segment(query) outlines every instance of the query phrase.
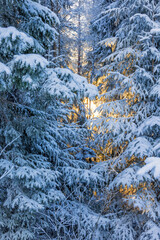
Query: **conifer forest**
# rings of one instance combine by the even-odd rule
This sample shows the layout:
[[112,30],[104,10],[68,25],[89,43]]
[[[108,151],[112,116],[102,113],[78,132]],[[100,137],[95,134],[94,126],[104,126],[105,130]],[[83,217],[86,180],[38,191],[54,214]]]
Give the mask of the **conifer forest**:
[[0,240],[160,240],[160,0],[0,0]]

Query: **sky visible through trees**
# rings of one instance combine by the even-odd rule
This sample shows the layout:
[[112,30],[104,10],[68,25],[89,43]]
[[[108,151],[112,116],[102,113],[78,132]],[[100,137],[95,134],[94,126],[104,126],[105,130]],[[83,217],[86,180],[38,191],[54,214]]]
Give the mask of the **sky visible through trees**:
[[160,240],[160,108],[160,2],[156,0],[17,0],[0,0],[0,193],[0,240]]

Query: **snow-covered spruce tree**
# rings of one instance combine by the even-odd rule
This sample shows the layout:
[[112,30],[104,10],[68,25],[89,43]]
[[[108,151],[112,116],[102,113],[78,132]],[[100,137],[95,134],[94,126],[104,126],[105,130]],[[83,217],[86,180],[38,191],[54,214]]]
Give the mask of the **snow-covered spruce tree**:
[[[89,204],[90,197],[103,180],[101,176],[90,169],[90,165],[86,162],[86,158],[92,157],[93,153],[89,150],[85,148],[85,136],[87,136],[87,130],[70,121],[70,114],[73,112],[72,107],[75,102],[80,102],[85,96],[91,97],[97,94],[96,88],[88,84],[85,78],[72,73],[69,69],[51,68],[52,64],[43,57],[47,51],[49,43],[53,41],[56,34],[53,24],[58,22],[56,15],[47,8],[33,1],[28,0],[20,1],[10,1],[4,1],[4,11],[1,15],[0,40],[0,111],[1,115],[0,120],[0,187],[1,191],[0,204],[0,239],[28,240],[51,239],[91,239],[95,229],[100,232],[105,228],[105,224],[106,219],[102,217],[97,228],[99,215],[92,211]],[[88,151],[90,155],[78,153],[80,149]]]
[[[102,148],[110,145],[111,155],[106,148],[106,156],[108,160],[96,166],[95,169],[98,172],[102,171],[106,175],[107,191],[107,202],[106,215],[112,211],[112,224],[110,224],[110,236],[106,239],[153,239],[160,239],[159,213],[159,166],[159,115],[159,77],[160,51],[159,47],[160,29],[160,6],[159,1],[151,1],[131,0],[127,1],[116,1],[109,3],[106,0],[106,8],[95,24],[99,24],[102,20],[106,22],[105,28],[110,30],[105,36],[104,41],[108,48],[110,47],[110,53],[103,58],[103,63],[102,72],[104,76],[103,81],[101,84],[103,92],[102,98],[104,102],[99,108],[102,117],[92,122],[98,129],[99,133],[99,137],[102,141]],[[145,161],[147,165],[141,168]]]
[[97,34],[97,42],[94,53],[96,61],[95,62],[95,82],[99,89],[100,93],[100,99],[97,100],[97,104],[101,106],[97,109],[100,113],[101,117],[94,121],[96,127],[100,126],[98,136],[95,137],[97,146],[99,145],[100,158],[104,159],[111,156],[114,157],[118,155],[121,150],[121,144],[123,149],[126,143],[124,132],[123,130],[121,138],[118,132],[117,137],[117,141],[113,141],[113,137],[116,137],[115,134],[118,129],[120,125],[124,124],[124,129],[126,129],[125,124],[128,124],[128,119],[124,116],[129,116],[130,112],[130,108],[128,108],[128,98],[133,96],[128,94],[129,88],[128,84],[121,83],[124,77],[128,75],[127,70],[127,64],[130,71],[132,68],[132,57],[126,59],[126,61],[117,60],[117,64],[108,57],[115,53],[115,49],[117,44],[117,38],[115,37],[115,33],[119,26],[117,18],[117,9],[118,8],[114,7],[116,3],[111,4],[112,1],[102,1],[102,5],[100,9],[102,11],[97,18],[93,21],[92,28],[93,34]]

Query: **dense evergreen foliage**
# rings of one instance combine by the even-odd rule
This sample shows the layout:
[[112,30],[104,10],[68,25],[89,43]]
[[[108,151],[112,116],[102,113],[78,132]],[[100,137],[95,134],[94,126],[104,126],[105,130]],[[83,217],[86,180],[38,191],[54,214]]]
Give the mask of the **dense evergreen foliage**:
[[[0,19],[0,188],[1,192],[0,201],[0,240],[50,240],[151,240],[160,240],[160,212],[159,185],[160,169],[159,165],[160,157],[160,84],[159,76],[160,66],[160,4],[158,0],[91,0],[86,3],[81,0],[76,1],[72,0],[1,0]],[[90,107],[98,106],[92,119],[88,114],[86,104]],[[81,76],[75,72],[83,73],[88,79]],[[87,82],[94,82],[97,87]],[[69,69],[71,65],[74,72]]]
[[[96,47],[106,45],[108,52],[101,50],[101,60],[97,65],[97,84],[101,92],[101,103],[98,108],[100,116],[93,121],[93,126],[96,130],[96,143],[99,144],[99,152],[102,150],[105,162],[100,164],[103,171],[105,165],[106,182],[108,194],[107,209],[107,213],[112,212],[112,220],[114,223],[110,230],[110,235],[107,239],[160,239],[159,213],[159,192],[158,188],[159,184],[158,180],[159,176],[159,123],[159,36],[160,23],[159,14],[160,6],[158,1],[143,1],[139,0],[135,1],[106,1],[102,2],[103,10],[93,22],[93,29],[100,40]],[[147,164],[143,168],[144,162]]]
[[89,85],[86,79],[73,73],[69,69],[53,68],[51,62],[45,58],[53,43],[56,39],[59,21],[56,15],[52,11],[38,3],[28,0],[22,1],[20,0],[13,3],[6,1],[4,11],[1,15],[0,40],[0,79],[1,83],[0,94],[0,110],[1,114],[0,123],[0,168],[1,176],[0,180],[1,198],[1,220],[0,239],[13,239],[18,240],[29,239],[75,239],[76,237],[83,238],[86,234],[85,229],[87,225],[86,219],[90,216],[86,204],[89,200],[89,194],[92,194],[92,190],[102,181],[101,177],[90,170],[90,165],[85,160],[95,156],[94,151],[86,147],[86,141],[89,135],[87,128],[74,121],[73,115],[79,121],[82,116],[76,113],[84,97],[94,97],[97,93],[96,87]]

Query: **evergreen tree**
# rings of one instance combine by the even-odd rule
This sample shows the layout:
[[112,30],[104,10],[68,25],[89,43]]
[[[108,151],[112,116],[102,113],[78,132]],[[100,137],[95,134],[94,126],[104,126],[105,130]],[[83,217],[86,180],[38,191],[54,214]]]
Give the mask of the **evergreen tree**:
[[38,3],[30,0],[16,0],[13,5],[10,1],[4,1],[4,10],[1,14],[0,41],[0,116],[0,186],[1,192],[0,203],[1,207],[0,216],[0,239],[13,239],[17,240],[44,239],[87,239],[87,231],[91,231],[96,225],[96,220],[88,225],[88,220],[96,214],[90,210],[88,203],[90,199],[88,194],[93,194],[93,190],[103,181],[100,175],[91,170],[91,165],[86,160],[94,154],[89,149],[90,155],[85,154],[84,158],[76,155],[81,147],[85,146],[85,142],[88,135],[87,129],[70,120],[70,117],[73,112],[73,105],[82,101],[83,97],[92,97],[96,95],[97,91],[95,87],[88,84],[85,78],[73,73],[69,69],[53,68],[51,63],[44,57],[54,40],[55,41],[57,32],[53,27],[53,25],[57,28],[59,21],[57,17],[52,11]]
[[[101,97],[102,104],[98,109],[101,115],[100,119],[93,120],[93,127],[97,128],[99,133],[96,141],[101,141],[101,146],[104,150],[107,161],[96,166],[98,172],[102,171],[105,175],[107,187],[107,199],[106,203],[107,207],[106,215],[111,212],[114,213],[108,218],[114,223],[110,225],[110,236],[106,239],[159,239],[159,196],[158,185],[159,169],[158,165],[159,159],[159,81],[159,35],[160,23],[159,14],[160,6],[158,1],[151,1],[132,0],[128,1],[105,1],[105,9],[95,22],[97,26],[104,35],[103,41],[108,49],[108,55],[102,52],[103,58],[101,70],[100,87],[103,94]],[[144,159],[147,165],[143,167]]]

